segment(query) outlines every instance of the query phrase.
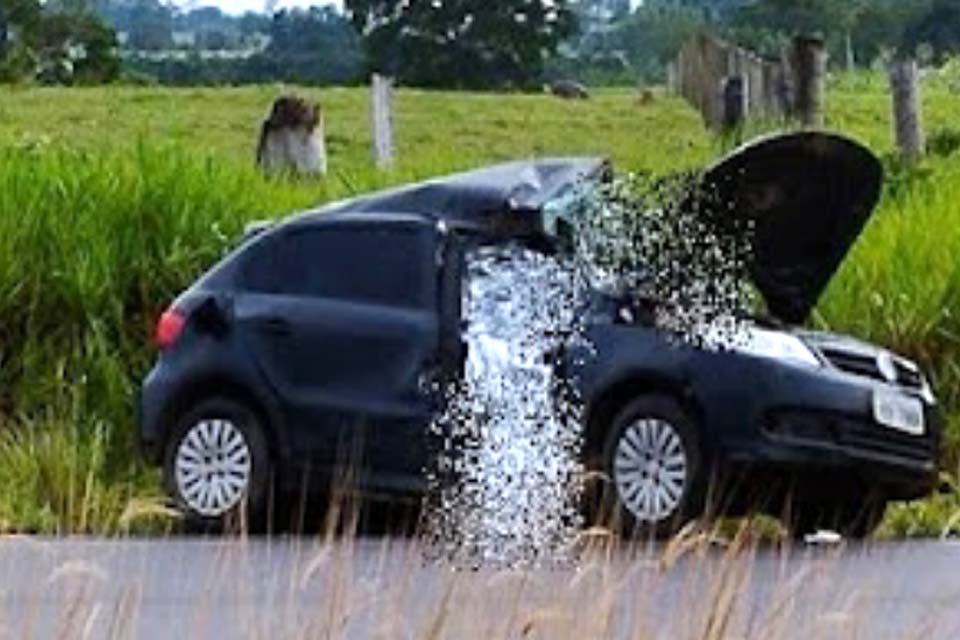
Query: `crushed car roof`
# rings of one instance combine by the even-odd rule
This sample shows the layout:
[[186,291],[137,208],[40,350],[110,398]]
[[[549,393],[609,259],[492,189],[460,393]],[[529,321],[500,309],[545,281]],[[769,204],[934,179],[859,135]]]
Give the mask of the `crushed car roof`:
[[457,225],[483,228],[492,225],[516,226],[519,213],[536,213],[563,189],[583,179],[591,178],[609,170],[609,163],[603,158],[553,158],[511,162],[437,178],[336,203],[306,213],[307,217],[354,213],[398,214],[408,213],[432,216]]
[[[879,199],[883,178],[882,164],[870,150],[855,140],[830,132],[806,131],[760,137],[727,155],[704,171],[701,185],[679,203],[680,207],[695,207],[719,221],[729,216],[752,221],[750,273],[771,314],[789,323],[803,323],[867,223]],[[296,220],[310,224],[333,215],[426,216],[486,238],[539,238],[551,234],[542,212],[546,204],[580,181],[607,177],[613,173],[610,163],[600,157],[538,159],[505,163],[383,191],[332,204],[298,215]]]

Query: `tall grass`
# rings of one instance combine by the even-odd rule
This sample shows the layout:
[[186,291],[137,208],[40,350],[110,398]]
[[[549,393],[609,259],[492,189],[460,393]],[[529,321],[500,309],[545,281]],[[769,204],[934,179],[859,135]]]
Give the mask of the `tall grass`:
[[[59,531],[116,529],[127,500],[139,491],[154,495],[156,484],[134,458],[134,391],[151,358],[149,339],[153,322],[161,307],[226,249],[249,218],[274,214],[302,205],[295,193],[172,149],[157,149],[141,145],[129,153],[93,153],[64,149],[0,151],[0,315],[0,411],[6,431],[0,437],[0,477],[11,481],[0,499],[0,521],[11,527]],[[78,483],[93,483],[90,496],[75,491]],[[70,465],[82,459],[83,470]]]
[[[502,158],[559,153],[610,153],[624,169],[666,171],[702,163],[720,148],[702,129],[694,113],[672,98],[638,108],[627,93],[604,93],[594,103],[571,105],[540,97],[400,93],[400,167],[384,175],[370,169],[363,92],[336,90],[326,94],[334,175],[320,182],[270,181],[254,173],[246,156],[257,118],[274,93],[274,89],[197,91],[39,90],[7,95],[0,123],[0,484],[0,523],[9,528],[51,531],[116,531],[130,524],[120,518],[131,499],[154,500],[158,494],[156,476],[140,466],[134,453],[134,393],[153,356],[148,340],[158,312],[234,243],[246,222],[274,216],[350,194]],[[917,358],[933,372],[951,420],[952,451],[958,451],[960,378],[960,156],[946,154],[910,170],[888,161],[890,176],[879,212],[821,303],[817,322],[885,344]],[[867,140],[885,154],[879,124],[884,95],[836,94],[834,125]],[[936,509],[938,524],[944,524],[956,510],[949,504]],[[937,101],[936,119],[960,114]]]

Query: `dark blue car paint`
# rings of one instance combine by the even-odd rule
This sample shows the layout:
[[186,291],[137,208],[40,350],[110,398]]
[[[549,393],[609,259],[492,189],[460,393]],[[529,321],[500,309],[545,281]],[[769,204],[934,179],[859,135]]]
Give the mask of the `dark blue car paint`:
[[[244,291],[216,292],[198,288],[187,293],[177,304],[187,309],[214,295],[227,305],[228,329],[222,336],[200,331],[192,321],[176,346],[163,354],[144,382],[141,398],[141,438],[157,463],[167,432],[176,416],[202,397],[221,394],[239,396],[254,403],[270,427],[270,441],[292,485],[302,482],[301,471],[310,468],[320,482],[328,479],[338,463],[350,457],[360,439],[367,474],[362,479],[371,490],[414,491],[421,489],[426,458],[425,432],[432,415],[432,398],[422,390],[420,376],[440,359],[440,300],[435,308],[418,310],[372,308],[324,300],[300,301]],[[823,366],[815,369],[733,352],[715,352],[684,345],[651,327],[622,323],[609,308],[588,310],[591,352],[571,352],[565,367],[586,403],[587,424],[601,411],[600,405],[609,390],[626,386],[632,395],[653,391],[671,393],[699,420],[706,459],[720,463],[741,463],[799,473],[813,478],[828,470],[847,472],[851,482],[869,482],[896,497],[910,498],[928,491],[933,480],[936,443],[936,412],[931,408],[930,456],[922,461],[880,455],[830,441],[798,443],[775,438],[765,431],[766,421],[775,412],[799,409],[830,421],[840,416],[872,424],[870,396],[879,383]],[[279,331],[267,321],[285,317],[290,325]],[[594,442],[602,443],[608,424],[600,424]],[[437,266],[437,282],[441,282],[443,269]]]

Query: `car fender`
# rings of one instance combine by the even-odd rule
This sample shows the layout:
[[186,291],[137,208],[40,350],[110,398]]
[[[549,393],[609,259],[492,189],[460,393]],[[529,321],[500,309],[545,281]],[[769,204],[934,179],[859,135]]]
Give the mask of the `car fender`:
[[183,375],[177,385],[168,392],[167,396],[170,400],[164,408],[160,423],[165,431],[160,436],[163,442],[178,417],[204,399],[219,396],[226,396],[248,404],[259,414],[265,423],[266,435],[271,450],[282,459],[290,456],[290,447],[286,421],[279,406],[269,394],[256,390],[264,384],[252,377],[256,375],[241,368],[211,367],[202,367]]

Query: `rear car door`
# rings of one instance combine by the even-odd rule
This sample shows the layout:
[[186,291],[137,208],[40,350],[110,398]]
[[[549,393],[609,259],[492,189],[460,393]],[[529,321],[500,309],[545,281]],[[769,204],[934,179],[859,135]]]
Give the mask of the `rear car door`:
[[439,230],[428,221],[346,219],[292,227],[269,237],[249,283],[252,290],[236,305],[236,317],[264,375],[286,408],[293,446],[311,463],[324,467],[348,461],[374,477],[361,479],[375,484],[406,485],[419,476],[425,459],[424,435],[433,408],[425,387],[439,364],[440,322],[437,306]]

